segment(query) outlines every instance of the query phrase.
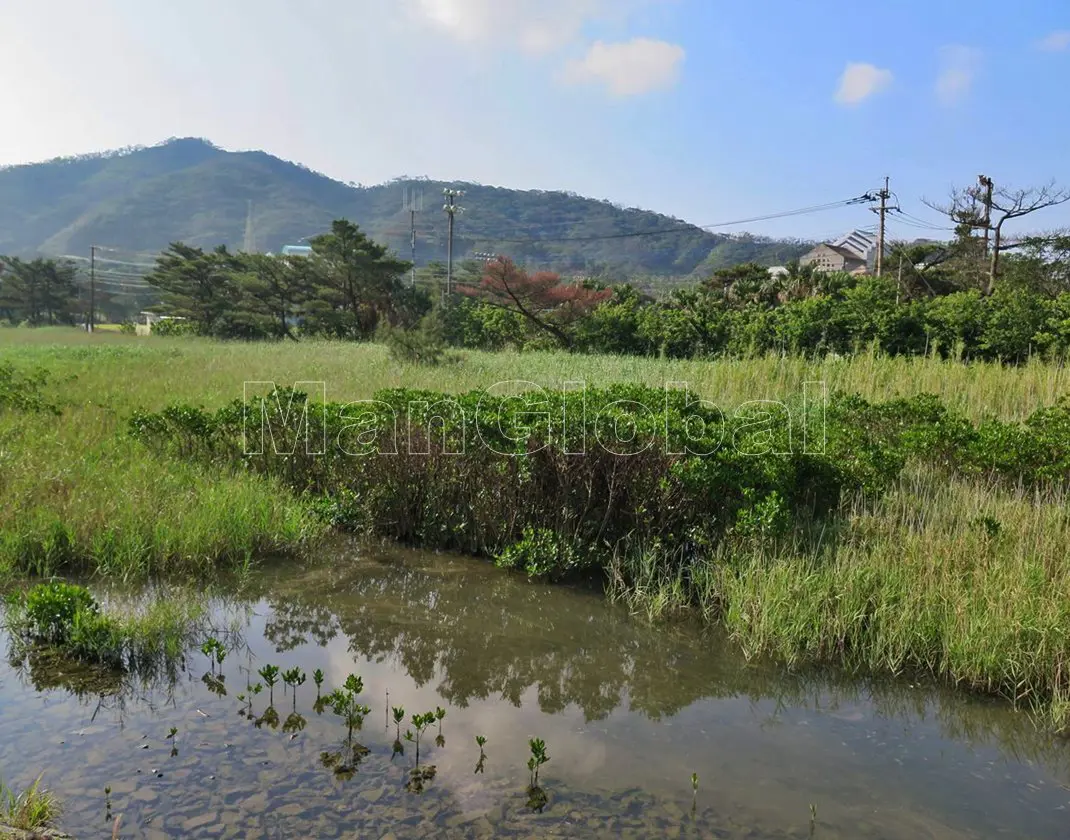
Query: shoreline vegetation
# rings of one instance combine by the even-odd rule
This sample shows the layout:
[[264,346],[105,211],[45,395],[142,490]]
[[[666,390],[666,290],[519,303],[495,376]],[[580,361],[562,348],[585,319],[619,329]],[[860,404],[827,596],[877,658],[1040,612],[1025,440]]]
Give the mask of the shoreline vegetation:
[[[924,674],[1016,703],[1055,731],[1070,726],[1070,520],[1066,487],[1070,461],[1070,374],[1063,366],[1032,361],[1016,367],[868,353],[818,359],[774,356],[704,362],[540,352],[519,354],[466,351],[462,363],[433,367],[397,362],[379,345],[320,341],[273,344],[83,333],[60,329],[0,331],[0,569],[11,575],[99,574],[130,580],[161,576],[200,578],[247,567],[264,555],[305,553],[333,526],[429,547],[480,554],[539,577],[601,576],[610,595],[653,619],[687,612],[724,625],[750,656],[771,656],[792,665],[819,663],[877,673]],[[292,407],[290,386],[311,380],[326,382],[328,404],[309,402],[310,412],[322,411],[331,442],[348,433],[351,452],[393,413],[427,445],[427,454],[371,452],[354,471],[352,456],[333,449],[327,456],[244,456],[241,401],[243,381],[276,382],[267,412]],[[585,381],[588,417],[574,425],[551,423],[545,440],[534,438],[530,420],[495,424],[476,396],[497,383],[521,381],[547,388],[556,401],[552,416],[568,418],[577,395],[551,393],[566,382]],[[632,452],[590,447],[583,458],[560,457],[578,432],[603,441],[623,427],[670,444]],[[472,410],[438,425],[412,406],[448,395]],[[673,454],[710,444],[686,422],[697,412],[730,443],[705,456]],[[739,407],[756,400],[779,400],[795,420],[792,441],[775,413],[748,413]],[[441,443],[490,435],[497,451],[465,447],[463,458],[444,454]],[[822,418],[801,400],[806,382],[824,382],[829,396]],[[826,431],[824,452],[801,452],[799,424]],[[647,403],[656,396],[660,414],[648,419],[612,405],[622,400]],[[694,398],[715,402],[719,411],[688,403],[682,390],[666,403],[667,382],[687,383]],[[497,406],[511,419],[532,402],[502,397]],[[345,412],[342,403],[375,398],[383,405]]]

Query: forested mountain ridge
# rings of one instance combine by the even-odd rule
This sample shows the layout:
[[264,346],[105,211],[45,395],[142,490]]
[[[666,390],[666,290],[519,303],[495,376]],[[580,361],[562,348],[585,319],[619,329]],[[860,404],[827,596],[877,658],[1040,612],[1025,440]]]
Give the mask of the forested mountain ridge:
[[504,253],[519,261],[568,273],[607,273],[623,279],[645,276],[683,277],[750,260],[769,265],[784,263],[806,251],[809,243],[715,234],[662,214],[619,206],[565,192],[515,190],[493,186],[403,178],[372,187],[343,183],[261,151],[229,152],[201,139],[183,138],[148,147],[0,168],[0,253],[23,255],[87,254],[91,244],[137,252],[158,252],[175,240],[206,248],[224,244],[236,250],[243,246],[250,201],[256,250],[273,251],[327,230],[334,219],[347,218],[406,259],[410,253],[410,216],[404,205],[405,194],[422,194],[424,210],[417,214],[417,263],[446,258],[446,217],[441,208],[444,186],[466,190],[455,226],[454,253],[459,260],[478,252]]

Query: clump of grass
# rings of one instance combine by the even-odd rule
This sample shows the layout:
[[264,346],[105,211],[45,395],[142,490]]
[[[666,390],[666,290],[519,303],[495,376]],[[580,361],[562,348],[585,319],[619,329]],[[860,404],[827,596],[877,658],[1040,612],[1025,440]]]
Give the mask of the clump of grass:
[[160,599],[140,608],[113,614],[103,609],[87,588],[59,581],[51,581],[8,596],[7,618],[9,632],[24,648],[45,647],[56,650],[73,660],[102,665],[118,670],[144,674],[153,672],[163,664],[176,662],[192,644],[199,633],[203,610],[201,605],[186,599]]
[[[940,477],[923,467],[905,474],[896,491],[878,502],[858,501],[849,511],[842,533],[821,547],[802,545],[771,546],[704,559],[692,568],[689,596],[711,620],[722,621],[750,656],[769,655],[792,664],[826,662],[865,672],[924,673],[962,687],[999,696],[1039,714],[1055,730],[1070,725],[1070,649],[1064,629],[1070,625],[1070,563],[1066,563],[1070,534],[1066,495],[1059,490],[1044,494],[1002,490]],[[983,526],[990,521],[1014,524],[1014,529]]]
[[17,793],[0,780],[0,822],[15,830],[31,832],[52,827],[61,813],[61,807],[58,799],[49,791],[41,787],[42,776],[39,776],[30,787],[21,793]]

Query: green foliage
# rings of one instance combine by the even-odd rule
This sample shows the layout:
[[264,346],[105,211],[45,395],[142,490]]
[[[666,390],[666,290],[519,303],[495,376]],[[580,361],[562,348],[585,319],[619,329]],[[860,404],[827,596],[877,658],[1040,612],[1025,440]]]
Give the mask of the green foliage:
[[[453,397],[434,392],[399,390],[377,392],[374,400],[348,406],[307,402],[306,396],[282,390],[244,406],[239,401],[212,414],[189,406],[172,406],[159,413],[138,413],[129,421],[132,433],[151,446],[277,477],[297,491],[328,499],[321,507],[333,522],[410,543],[491,556],[534,575],[565,576],[602,564],[622,538],[645,535],[691,550],[722,539],[737,522],[737,512],[771,496],[795,517],[824,517],[836,508],[843,493],[857,488],[878,494],[896,476],[903,457],[848,422],[830,426],[826,453],[809,454],[792,445],[792,426],[815,419],[791,414],[787,406],[761,407],[730,418],[686,392],[620,385],[586,392],[536,393],[497,398],[480,391]],[[324,428],[332,446],[323,453],[288,447],[251,456],[245,454],[245,418],[265,413],[276,441],[299,441],[291,427],[304,408],[311,430]],[[584,447],[584,458],[563,454]]]
[[39,258],[28,262],[17,258],[0,258],[0,316],[12,324],[23,323],[34,326],[76,323],[79,293],[75,282],[76,272],[70,261]]
[[13,410],[22,412],[60,414],[60,409],[45,399],[41,390],[48,382],[48,376],[42,372],[27,374],[20,372],[11,363],[0,363],[0,411]]
[[377,339],[386,345],[392,359],[403,363],[433,366],[441,364],[447,357],[447,346],[444,335],[444,326],[441,319],[437,313],[431,313],[424,317],[416,329],[406,329],[400,326],[394,327],[385,322],[378,330]]
[[9,629],[19,645],[17,657],[25,656],[28,650],[48,649],[72,660],[108,667],[117,671],[150,672],[161,667],[172,669],[183,654],[197,628],[198,607],[190,606],[180,607],[164,602],[153,604],[142,613],[119,616],[106,614],[85,587],[58,581],[49,581],[8,597]]
[[522,569],[530,577],[558,576],[567,575],[587,566],[597,565],[598,556],[592,552],[582,553],[569,544],[556,532],[547,528],[534,528],[529,526],[524,529],[521,539],[505,548],[496,560],[499,567]]
[[185,319],[181,317],[168,317],[155,322],[152,326],[152,334],[161,337],[177,337],[198,335],[198,327],[196,323]]
[[539,771],[542,765],[548,762],[550,758],[546,751],[546,747],[544,739],[534,738],[529,740],[530,757],[528,761],[528,767],[531,774],[530,783],[530,788],[537,788]]
[[12,596],[12,605],[21,610],[23,633],[34,640],[61,645],[69,641],[77,619],[83,614],[95,615],[99,613],[99,605],[85,587],[60,581],[53,581],[35,586],[25,593]]

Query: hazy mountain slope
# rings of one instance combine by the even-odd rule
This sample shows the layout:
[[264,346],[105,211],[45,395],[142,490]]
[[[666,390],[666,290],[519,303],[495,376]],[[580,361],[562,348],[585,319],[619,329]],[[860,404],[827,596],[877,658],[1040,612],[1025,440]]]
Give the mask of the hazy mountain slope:
[[800,255],[807,247],[797,242],[718,236],[664,215],[621,207],[563,192],[522,191],[484,185],[402,180],[371,187],[354,187],[262,152],[226,152],[203,140],[186,138],[151,147],[0,169],[0,253],[84,254],[92,244],[153,253],[176,239],[209,248],[219,244],[241,249],[244,240],[248,202],[252,202],[256,248],[272,251],[320,232],[335,218],[347,217],[406,257],[409,253],[409,213],[402,208],[406,188],[422,192],[425,210],[417,215],[417,263],[446,258],[446,224],[441,191],[446,185],[466,189],[455,231],[455,258],[462,259],[478,251],[503,253],[536,266],[568,271],[608,270],[620,276],[643,275],[682,276],[752,259],[772,265]]

